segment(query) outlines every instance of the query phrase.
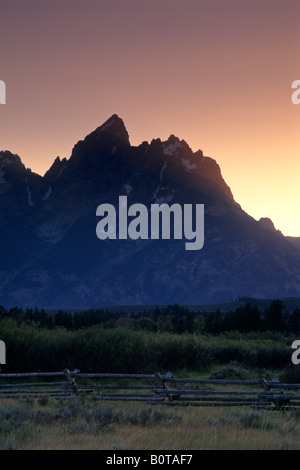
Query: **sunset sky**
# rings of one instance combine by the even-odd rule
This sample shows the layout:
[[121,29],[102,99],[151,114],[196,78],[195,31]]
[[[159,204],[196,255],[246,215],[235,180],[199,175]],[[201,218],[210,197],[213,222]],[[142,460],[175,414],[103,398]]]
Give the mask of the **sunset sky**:
[[20,155],[25,165],[43,175],[57,156],[69,158],[74,145],[115,113],[123,119],[133,145],[159,137],[164,141],[171,133],[187,141],[194,151],[199,149],[217,161],[236,200],[246,212],[255,218],[270,217],[277,228],[287,235],[300,236],[300,105],[291,103],[292,82],[300,77],[300,0],[25,0],[0,0],[0,80],[5,81],[7,89],[7,105],[0,105],[0,150],[9,150]]

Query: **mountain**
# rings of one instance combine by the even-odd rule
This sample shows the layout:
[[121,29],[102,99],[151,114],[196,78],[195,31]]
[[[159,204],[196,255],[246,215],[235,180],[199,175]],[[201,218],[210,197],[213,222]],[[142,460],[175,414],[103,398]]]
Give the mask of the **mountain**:
[[[276,229],[273,222],[270,218],[264,217],[259,219],[259,223],[265,227],[266,228],[272,231],[276,231]],[[278,233],[282,233],[281,232],[277,230]]]
[[[193,152],[186,142],[173,135],[164,141],[158,138],[132,146],[123,119],[114,114],[102,125],[76,144],[69,159],[56,158],[53,164],[43,177],[26,168],[19,157],[7,151],[0,152],[0,243],[2,254],[0,262],[0,303],[6,306],[71,307],[89,307],[105,305],[152,304],[204,304],[230,301],[238,297],[272,298],[300,296],[300,251],[266,220],[257,221],[247,214],[234,199],[230,189],[223,178],[218,164],[200,150]],[[136,203],[144,204],[150,212],[150,204],[204,204],[204,247],[199,250],[186,250],[184,240],[174,239],[101,240],[95,235],[99,219],[96,213],[98,205],[108,203],[118,208],[119,196],[127,196],[129,206]]]
[[295,237],[287,236],[286,238],[297,248],[300,250],[300,237]]
[[[270,230],[275,231],[276,231],[276,229],[271,219],[270,219],[266,217],[260,219],[259,222],[260,223]],[[297,248],[300,249],[300,237],[298,237],[286,236],[285,238]],[[282,233],[278,230],[277,231],[278,233]]]

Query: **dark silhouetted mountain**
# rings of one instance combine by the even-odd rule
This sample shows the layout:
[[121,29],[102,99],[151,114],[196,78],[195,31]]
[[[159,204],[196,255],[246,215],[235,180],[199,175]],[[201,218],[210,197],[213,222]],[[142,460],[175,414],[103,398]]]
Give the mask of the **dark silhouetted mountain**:
[[42,177],[34,173],[30,169],[26,169],[19,156],[11,153],[8,151],[2,151],[0,154],[0,227],[4,230],[6,225],[10,220],[14,219],[20,214],[27,211],[31,207],[35,206],[42,198],[45,185]]
[[62,172],[66,166],[67,162],[66,158],[65,158],[61,160],[59,156],[58,156],[48,171],[44,174],[44,179],[50,182],[56,181],[61,175]]
[[[101,126],[75,145],[69,160],[57,157],[50,169],[42,177],[25,168],[19,157],[8,152],[0,152],[0,241],[2,252],[0,264],[0,303],[6,306],[75,307],[89,307],[105,305],[142,304],[197,304],[225,302],[238,297],[272,298],[300,296],[300,251],[265,219],[258,222],[244,212],[233,196],[222,176],[218,164],[199,150],[195,153],[184,140],[172,135],[165,142],[158,138],[135,147],[130,144],[128,133],[122,120],[114,115]],[[96,235],[96,226],[99,220],[95,212],[100,203],[110,203],[117,207],[120,195],[128,196],[128,204],[141,203],[148,207],[154,203],[205,204],[205,246],[199,251],[185,251],[185,240],[99,240]]]
[[276,229],[273,222],[270,218],[264,217],[259,219],[259,223],[261,223],[264,227],[270,229],[268,230],[273,230],[275,231]]
[[291,242],[294,246],[300,250],[300,237],[298,237],[286,236],[287,240]]

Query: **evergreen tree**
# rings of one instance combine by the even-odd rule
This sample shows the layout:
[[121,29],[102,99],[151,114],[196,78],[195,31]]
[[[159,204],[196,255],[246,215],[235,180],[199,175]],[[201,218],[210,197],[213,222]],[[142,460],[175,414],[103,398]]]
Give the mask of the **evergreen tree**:
[[268,309],[266,309],[264,319],[264,329],[272,331],[284,332],[287,328],[287,324],[284,310],[284,306],[283,302],[279,299],[273,300],[270,304]]
[[289,319],[289,331],[294,334],[300,334],[300,310],[297,306],[292,313]]

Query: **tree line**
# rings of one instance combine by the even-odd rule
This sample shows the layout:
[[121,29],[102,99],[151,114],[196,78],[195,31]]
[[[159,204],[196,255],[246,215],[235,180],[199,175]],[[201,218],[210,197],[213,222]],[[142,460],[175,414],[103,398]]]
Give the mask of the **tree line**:
[[272,331],[287,334],[300,334],[300,308],[296,307],[293,311],[287,311],[283,302],[279,299],[270,302],[267,308],[262,310],[248,302],[234,310],[224,313],[219,310],[211,312],[194,311],[176,304],[163,307],[155,307],[149,310],[142,310],[135,312],[114,311],[107,309],[91,309],[74,313],[60,309],[56,314],[47,313],[44,309],[32,308],[23,309],[16,307],[8,309],[0,305],[0,318],[12,318],[19,323],[33,324],[42,328],[51,329],[62,327],[68,330],[77,330],[95,325],[100,325],[107,329],[121,327],[130,330],[136,331],[165,332],[177,334],[192,333],[190,334],[204,333],[217,335],[225,332],[236,331],[243,333],[265,331]]

